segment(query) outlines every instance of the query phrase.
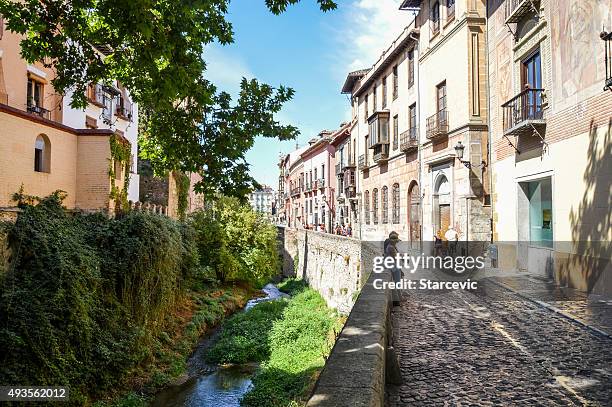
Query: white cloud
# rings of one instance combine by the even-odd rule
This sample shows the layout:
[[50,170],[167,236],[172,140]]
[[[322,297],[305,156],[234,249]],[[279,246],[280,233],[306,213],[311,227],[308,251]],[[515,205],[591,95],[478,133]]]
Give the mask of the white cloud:
[[255,77],[245,61],[234,53],[231,46],[223,46],[217,44],[205,47],[204,58],[207,64],[207,68],[204,77],[216,85],[219,91],[225,91],[229,93],[233,96],[237,96],[240,90],[240,83],[243,76],[249,79]]
[[413,19],[413,13],[406,11],[399,11],[400,0],[355,0],[350,4],[345,5],[346,10],[344,20],[340,27],[334,29],[338,44],[338,51],[333,58],[337,61],[339,56],[341,62],[334,67],[344,71],[340,74],[344,76],[351,71],[371,67],[378,59],[382,53]]

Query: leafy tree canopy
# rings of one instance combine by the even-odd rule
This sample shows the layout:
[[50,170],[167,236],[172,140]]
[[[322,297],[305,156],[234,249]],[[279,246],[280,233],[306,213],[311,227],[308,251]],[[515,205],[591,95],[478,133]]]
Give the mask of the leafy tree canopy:
[[[157,173],[176,170],[202,173],[203,181],[196,187],[204,194],[215,192],[242,197],[257,184],[248,173],[249,166],[244,157],[245,153],[253,144],[256,136],[275,137],[281,140],[292,139],[300,133],[293,125],[282,125],[274,118],[284,103],[291,99],[294,93],[293,89],[282,86],[276,87],[243,78],[238,98],[234,102],[227,92],[220,91],[206,78],[205,45],[215,42],[226,44],[233,42],[232,24],[226,20],[229,0],[0,0],[0,13],[6,18],[8,30],[25,35],[21,43],[23,57],[29,62],[42,61],[57,71],[51,85],[62,95],[74,90],[71,102],[72,107],[86,107],[86,87],[91,83],[102,83],[117,79],[129,90],[133,99],[139,104],[140,120],[140,156],[151,160]],[[264,0],[271,13],[280,14],[301,0]],[[333,0],[316,0],[322,12],[337,7]],[[98,51],[102,46],[108,51],[105,56]]]

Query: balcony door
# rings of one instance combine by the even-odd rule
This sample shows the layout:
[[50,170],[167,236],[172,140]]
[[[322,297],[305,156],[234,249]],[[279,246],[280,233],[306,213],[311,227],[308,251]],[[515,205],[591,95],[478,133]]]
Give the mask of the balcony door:
[[538,50],[522,62],[522,85],[523,89],[535,89],[531,91],[525,91],[524,107],[526,119],[542,119],[541,96],[542,83],[541,70],[541,59],[540,52]]

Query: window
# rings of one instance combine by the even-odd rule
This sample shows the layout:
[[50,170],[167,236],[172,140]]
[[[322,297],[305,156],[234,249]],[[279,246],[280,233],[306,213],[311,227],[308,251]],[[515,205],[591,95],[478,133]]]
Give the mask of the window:
[[39,172],[50,172],[50,143],[48,138],[44,135],[39,135],[36,139],[35,143],[34,160],[34,171]]
[[378,86],[374,85],[373,92],[373,112],[376,112],[377,110],[377,87]]
[[447,21],[451,21],[455,16],[455,0],[447,0]]
[[372,206],[373,224],[378,224],[378,191],[377,189],[373,189],[372,194]]
[[527,196],[529,203],[529,239],[532,244],[547,247],[553,247],[553,230],[552,207],[552,190],[550,177],[545,179],[523,183],[522,187]]
[[387,186],[383,186],[382,191],[382,221],[383,225],[388,223],[388,190]]
[[382,80],[382,107],[383,109],[386,108],[387,104],[387,91],[386,78],[385,76]]
[[393,100],[397,99],[398,95],[398,70],[397,65],[393,67]]
[[414,49],[413,49],[408,52],[408,88],[411,88],[414,84]]
[[[539,49],[522,62],[521,80],[524,89],[542,89],[541,64],[541,59]],[[525,93],[523,110],[526,115],[526,119],[540,119],[542,116],[542,96],[540,91],[524,91]]]
[[431,9],[431,17],[430,15],[431,25],[432,35],[434,36],[438,34],[440,29],[440,5],[438,1],[436,1],[433,5]]
[[369,115],[368,98],[368,94],[365,95],[364,106],[365,118],[364,118],[366,122],[367,122]]
[[409,124],[410,134],[413,135],[413,132],[416,136],[416,126],[417,122],[416,117],[416,103],[409,107]]
[[445,111],[446,109],[446,83],[445,81],[438,85],[436,90],[437,96],[437,112]]
[[398,115],[395,115],[393,118],[393,149],[397,149],[398,147],[398,140],[399,136],[398,131]]
[[370,196],[369,191],[365,191],[364,196],[364,209],[365,219],[365,223],[368,224],[370,223]]
[[393,185],[392,192],[392,220],[393,224],[399,224],[400,222],[400,187],[398,183],[394,183]]
[[326,165],[322,164],[321,169],[321,177],[324,181],[325,179],[325,166]]
[[43,84],[29,77],[27,84],[27,107],[43,107]]

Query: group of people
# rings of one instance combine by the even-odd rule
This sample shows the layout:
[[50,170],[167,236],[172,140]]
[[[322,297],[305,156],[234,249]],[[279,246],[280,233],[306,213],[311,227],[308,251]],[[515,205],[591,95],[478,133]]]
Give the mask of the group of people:
[[[343,236],[352,237],[352,228],[350,224],[346,225],[341,225],[337,223],[336,224],[332,231],[333,234]],[[304,229],[318,231],[327,233],[328,231],[323,223],[319,224],[304,224],[303,227]]]

